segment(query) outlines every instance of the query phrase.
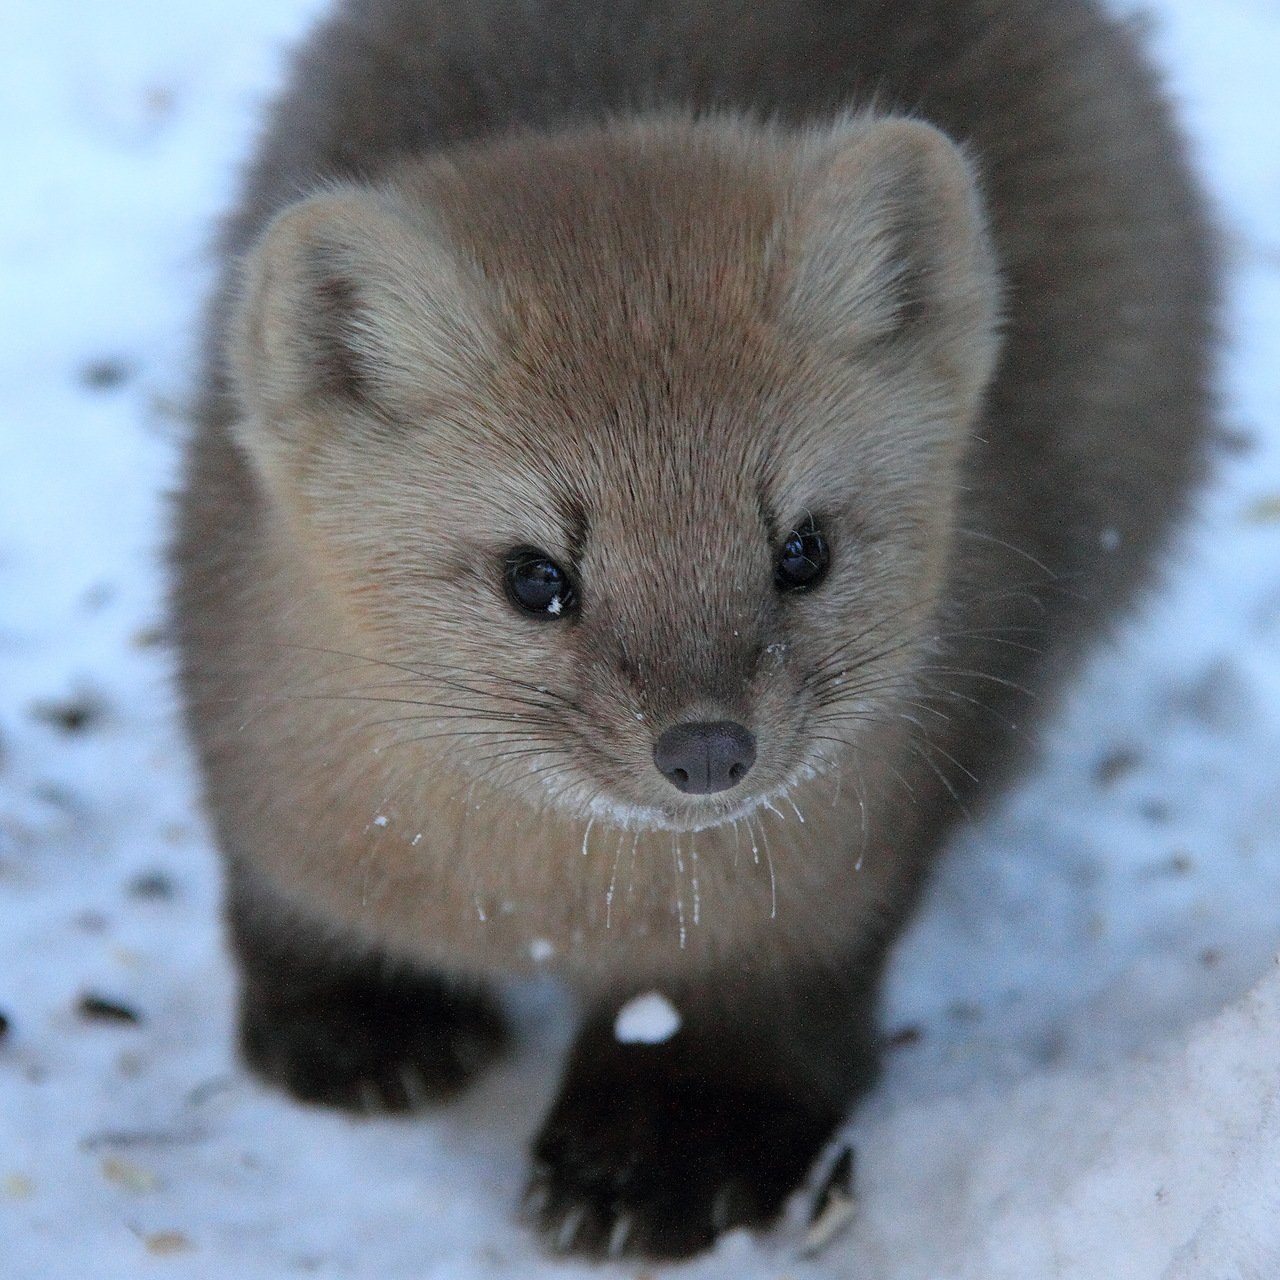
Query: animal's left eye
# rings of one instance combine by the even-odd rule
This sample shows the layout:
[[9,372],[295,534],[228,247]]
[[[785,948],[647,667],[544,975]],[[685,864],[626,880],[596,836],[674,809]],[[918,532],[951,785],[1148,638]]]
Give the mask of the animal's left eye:
[[564,569],[541,550],[527,546],[518,546],[509,552],[505,561],[505,583],[508,597],[515,606],[525,614],[545,620],[564,619],[577,608],[577,593],[572,581]]
[[811,516],[792,529],[783,544],[775,568],[775,584],[780,591],[791,592],[810,590],[819,585],[826,575],[830,562],[830,550],[825,536]]

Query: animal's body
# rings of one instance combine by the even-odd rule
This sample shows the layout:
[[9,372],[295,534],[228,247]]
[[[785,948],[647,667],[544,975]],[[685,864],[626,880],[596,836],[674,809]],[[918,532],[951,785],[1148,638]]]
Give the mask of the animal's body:
[[[885,953],[954,817],[984,800],[1028,751],[1029,731],[1085,644],[1141,586],[1203,469],[1213,259],[1198,201],[1158,94],[1129,34],[1084,0],[353,0],[302,48],[223,235],[224,280],[210,318],[206,378],[181,501],[175,603],[185,697],[228,878],[229,921],[242,973],[242,1048],[257,1069],[309,1100],[401,1108],[460,1086],[505,1040],[485,980],[542,966],[576,983],[591,1010],[536,1148],[531,1212],[557,1248],[679,1254],[704,1246],[728,1225],[768,1223],[875,1070],[875,992]],[[679,1008],[681,1028],[661,1045],[619,1044],[612,1025],[620,1004],[655,987]]]

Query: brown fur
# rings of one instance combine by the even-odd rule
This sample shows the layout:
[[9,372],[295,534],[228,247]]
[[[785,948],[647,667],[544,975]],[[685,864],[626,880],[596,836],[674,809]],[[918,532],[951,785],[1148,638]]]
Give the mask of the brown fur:
[[[551,1237],[588,1250],[616,1245],[622,1214],[581,1172],[612,1161],[681,1170],[692,1207],[630,1206],[624,1247],[684,1253],[733,1221],[766,1221],[871,1069],[869,1018],[878,966],[950,821],[1026,755],[1026,728],[1088,637],[1132,595],[1201,471],[1212,284],[1206,232],[1159,103],[1128,36],[1086,4],[1030,0],[541,4],[363,0],[346,5],[302,53],[224,239],[228,270],[211,319],[209,372],[181,510],[176,604],[187,706],[230,879],[232,929],[246,974],[245,1052],[304,1096],[349,1097],[271,1065],[271,1021],[310,1026],[333,990],[384,991],[383,964],[451,974],[450,984],[525,968],[548,948],[595,1009],[538,1150],[549,1177],[539,1214]],[[715,796],[682,795],[654,767],[654,741],[671,724],[722,719],[748,726],[759,750],[746,781]],[[685,1166],[651,1133],[600,1119],[593,1098],[615,1099],[621,1079],[715,1112],[720,1156]],[[550,623],[520,615],[502,593],[503,556],[515,545],[542,547],[582,584],[581,615]],[[687,1025],[638,1077],[606,1031],[619,1001],[655,983],[678,995]],[[812,593],[780,597],[771,582],[779,540],[813,514],[833,545],[830,577]],[[741,1189],[739,1138],[761,1113],[792,1116],[777,1158]]]

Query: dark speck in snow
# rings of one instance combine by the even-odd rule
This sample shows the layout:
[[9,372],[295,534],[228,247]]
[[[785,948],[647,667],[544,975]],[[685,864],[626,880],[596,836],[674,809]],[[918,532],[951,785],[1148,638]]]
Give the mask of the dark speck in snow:
[[77,1001],[76,1012],[81,1018],[87,1021],[134,1025],[142,1023],[142,1015],[131,1007],[121,1002],[93,993],[86,993]]
[[915,1046],[922,1041],[924,1034],[923,1029],[916,1025],[906,1025],[888,1034],[885,1039],[885,1047],[890,1050],[895,1050]]
[[80,369],[80,380],[85,387],[97,391],[105,391],[115,389],[127,381],[131,373],[129,366],[123,359],[116,357],[102,357],[88,362]]
[[102,703],[91,696],[81,695],[69,699],[40,701],[31,705],[30,713],[33,718],[67,733],[79,733],[91,728],[103,718],[105,708]]
[[176,888],[172,878],[160,870],[152,870],[135,875],[128,883],[128,892],[133,898],[155,901],[166,901],[176,897]]
[[1095,783],[1102,787],[1110,787],[1134,771],[1143,762],[1140,753],[1132,747],[1123,746],[1108,752],[1099,759],[1094,768],[1093,774]]

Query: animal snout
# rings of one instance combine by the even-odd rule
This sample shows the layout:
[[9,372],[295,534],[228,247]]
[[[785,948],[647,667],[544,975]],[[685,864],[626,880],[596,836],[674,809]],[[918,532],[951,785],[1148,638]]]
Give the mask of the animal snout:
[[689,794],[710,794],[730,789],[744,778],[756,760],[755,738],[743,725],[730,721],[680,723],[664,731],[658,739],[654,749],[654,759],[658,770],[680,791]]

